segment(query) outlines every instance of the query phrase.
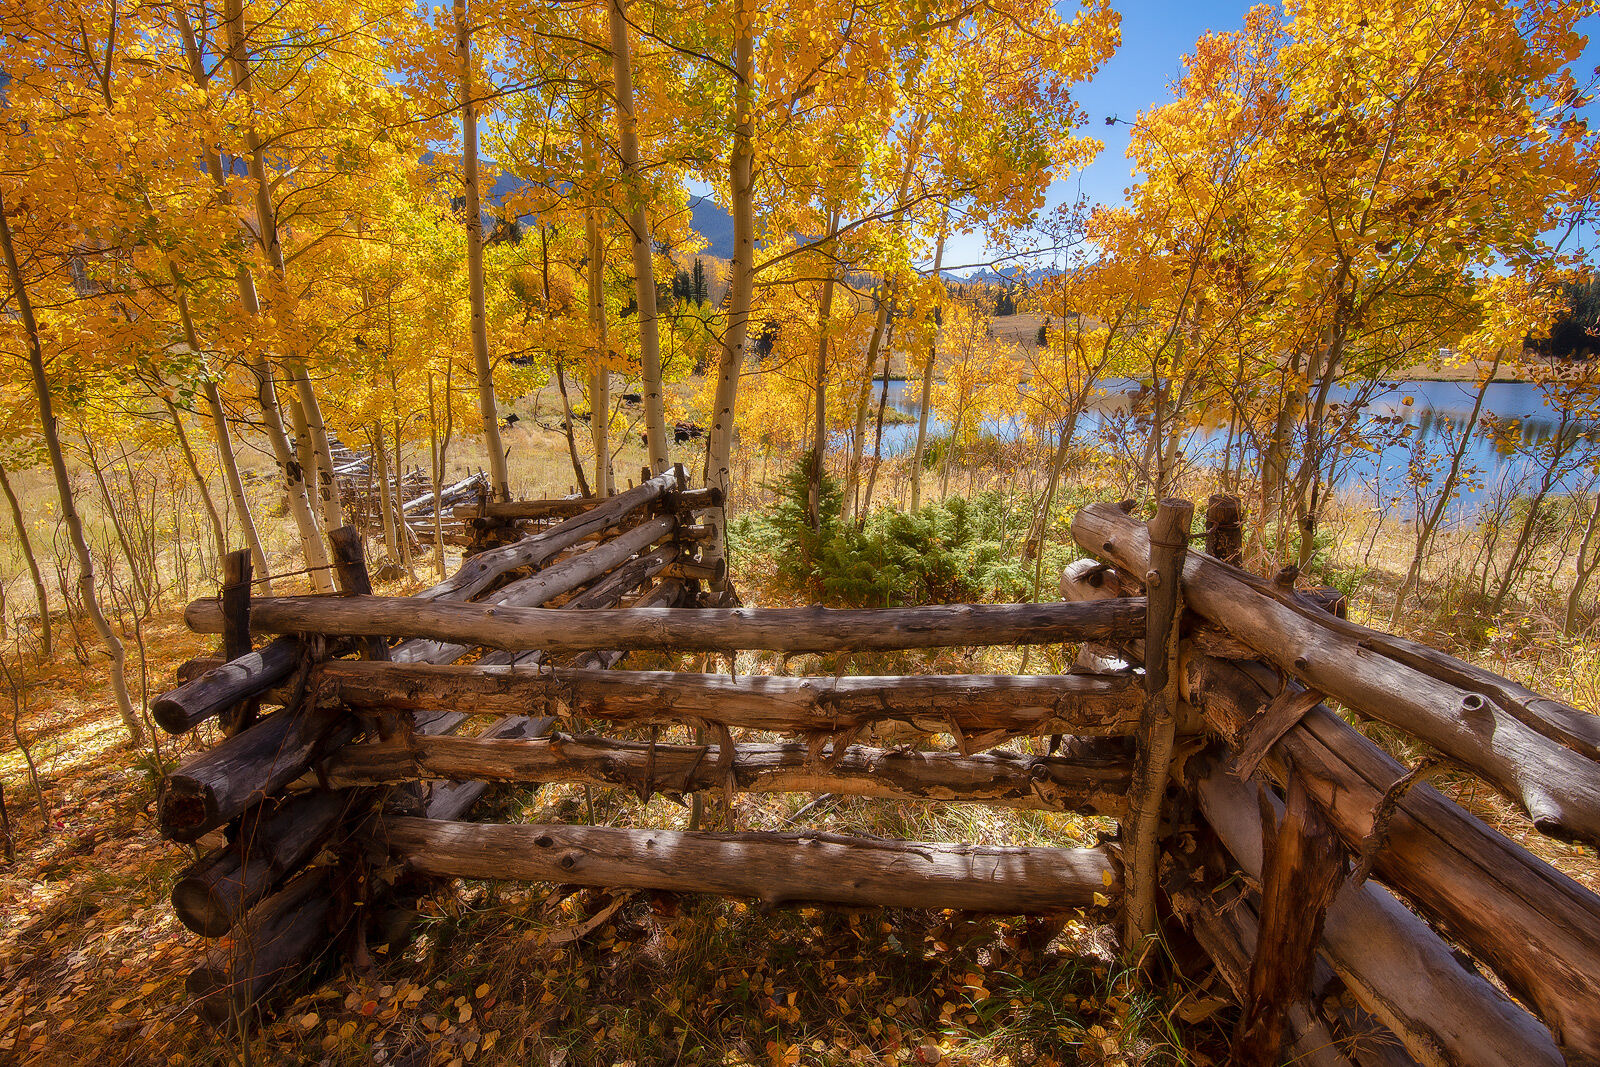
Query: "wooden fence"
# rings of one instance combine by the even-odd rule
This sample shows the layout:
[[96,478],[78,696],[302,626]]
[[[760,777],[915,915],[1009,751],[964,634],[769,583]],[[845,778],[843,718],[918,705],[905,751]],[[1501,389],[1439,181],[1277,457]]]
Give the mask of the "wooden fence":
[[[1327,597],[1296,589],[1292,572],[1264,580],[1217,558],[1235,552],[1237,505],[1214,500],[1205,553],[1191,550],[1191,505],[1164,500],[1148,525],[1107,504],[1083,509],[1071,532],[1091,558],[1066,569],[1062,603],[937,606],[873,611],[694,607],[724,569],[714,494],[687,488],[680,469],[602,502],[539,501],[492,505],[496,542],[443,582],[411,598],[371,597],[355,536],[334,536],[342,596],[251,599],[238,553],[221,597],[189,606],[191,628],[223,634],[225,659],[198,664],[154,706],[159,723],[177,733],[220,718],[224,738],[166,778],[158,810],[162,833],[188,843],[221,829],[226,839],[179,875],[172,903],[186,926],[218,942],[189,981],[200,1014],[224,1022],[263,998],[283,979],[342,946],[360,952],[385,863],[419,876],[509,879],[736,895],[764,900],[1050,914],[1114,900],[1131,964],[1155,967],[1157,938],[1191,938],[1243,1007],[1235,1052],[1238,1063],[1531,1065],[1598,1062],[1600,1048],[1600,898],[1489,827],[1422,780],[1438,765],[1468,771],[1519,802],[1537,831],[1590,845],[1600,840],[1600,720],[1425,647],[1346,622]],[[493,782],[610,784],[638,792],[821,792],[899,800],[967,801],[1116,818],[1120,837],[1094,848],[1005,848],[852,838],[820,833],[723,833],[472,822],[470,809]],[[1080,648],[1074,673],[1042,676],[770,677],[613,669],[629,650],[811,652],[1062,643]],[[665,744],[569,733],[574,723],[698,727],[712,744]],[[1436,755],[1408,769],[1326,705],[1421,740]],[[863,729],[899,721],[948,744],[912,751],[859,744]],[[1000,746],[1021,737],[1051,737],[1050,755],[1026,755]],[[454,735],[469,715],[495,717],[476,737]],[[778,732],[786,742],[738,741],[738,730]],[[251,634],[279,636],[252,650]]]

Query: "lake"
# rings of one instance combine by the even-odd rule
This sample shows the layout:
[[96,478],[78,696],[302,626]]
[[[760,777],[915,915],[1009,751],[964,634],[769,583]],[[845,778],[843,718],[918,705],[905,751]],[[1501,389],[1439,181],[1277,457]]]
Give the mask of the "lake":
[[[1471,416],[1476,388],[1475,383],[1413,380],[1393,383],[1373,396],[1363,414],[1375,436],[1388,441],[1383,449],[1342,460],[1334,482],[1339,488],[1376,495],[1411,497],[1406,478],[1415,441],[1441,459],[1429,482],[1437,490],[1449,465],[1450,427]],[[1489,385],[1481,415],[1498,418],[1522,445],[1531,447],[1552,439],[1560,419],[1538,387],[1528,382],[1496,382]],[[1460,493],[1461,503],[1472,507],[1497,481],[1512,484],[1537,475],[1529,459],[1485,432],[1475,435],[1462,466],[1478,470],[1477,482]],[[1100,435],[1134,434],[1126,413],[1139,384],[1132,379],[1107,379],[1078,425],[1078,437],[1087,442]],[[1219,466],[1227,434],[1225,410],[1188,433],[1182,450],[1195,461]],[[888,382],[888,405],[914,419],[920,413],[916,383]],[[885,456],[911,451],[915,446],[916,424],[885,425],[883,447]],[[984,429],[1003,438],[1013,438],[1022,431],[1019,420],[988,420]],[[1578,469],[1560,481],[1561,488],[1575,492],[1589,487],[1590,473]],[[1329,397],[1333,403],[1348,403],[1354,390],[1340,386]],[[943,434],[949,429],[933,412],[929,421],[929,434]],[[1582,429],[1591,439],[1600,431],[1591,423]],[[883,383],[876,385],[872,403],[883,393]],[[1402,439],[1397,431],[1410,425],[1410,436]]]

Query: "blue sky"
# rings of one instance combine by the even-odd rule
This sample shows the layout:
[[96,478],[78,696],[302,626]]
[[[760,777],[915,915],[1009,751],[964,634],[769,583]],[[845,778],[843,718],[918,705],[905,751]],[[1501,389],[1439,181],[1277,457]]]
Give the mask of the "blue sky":
[[[1131,180],[1129,160],[1125,156],[1130,131],[1128,125],[1143,110],[1168,100],[1182,69],[1182,58],[1205,32],[1239,30],[1252,3],[1236,0],[1112,0],[1112,5],[1122,16],[1122,45],[1089,84],[1079,87],[1076,95],[1087,111],[1088,123],[1079,131],[1102,140],[1106,146],[1089,168],[1059,177],[1050,192],[1050,204],[1059,204],[1085,194],[1099,203],[1119,203]],[[988,260],[980,238],[962,235],[947,244],[945,263],[948,270]],[[1600,16],[1586,19],[1590,43],[1577,67],[1580,84],[1600,62]],[[1599,101],[1586,108],[1591,124],[1600,123]],[[1059,3],[1058,8],[1066,19],[1076,8],[1076,3]],[[1104,125],[1108,115],[1125,121],[1113,126]]]

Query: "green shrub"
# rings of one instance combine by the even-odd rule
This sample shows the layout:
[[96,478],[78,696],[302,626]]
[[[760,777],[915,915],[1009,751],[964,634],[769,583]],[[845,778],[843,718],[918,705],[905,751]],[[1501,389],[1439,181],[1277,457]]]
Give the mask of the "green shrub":
[[801,459],[768,489],[778,496],[770,512],[740,516],[729,532],[735,558],[764,559],[787,589],[823,602],[843,606],[881,606],[994,599],[1023,599],[1031,592],[1034,568],[1020,559],[1020,542],[1027,530],[1027,516],[1015,514],[1008,498],[993,492],[971,499],[955,496],[908,513],[886,510],[875,512],[861,530],[842,521],[843,494],[836,478],[823,477],[820,529],[812,530],[806,520],[807,460]]

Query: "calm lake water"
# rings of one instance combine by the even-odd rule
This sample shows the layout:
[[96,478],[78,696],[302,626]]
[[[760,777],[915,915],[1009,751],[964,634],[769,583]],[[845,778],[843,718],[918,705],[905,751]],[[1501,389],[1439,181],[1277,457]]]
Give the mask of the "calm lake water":
[[[1471,416],[1476,386],[1471,382],[1403,381],[1371,396],[1362,415],[1374,437],[1386,442],[1383,448],[1342,461],[1335,480],[1339,488],[1386,498],[1399,495],[1408,504],[1413,493],[1406,480],[1416,441],[1439,462],[1428,483],[1437,490],[1448,468],[1454,427]],[[1494,416],[1529,452],[1555,435],[1561,419],[1535,384],[1523,382],[1498,382],[1490,384],[1480,417]],[[1530,481],[1539,474],[1529,458],[1490,434],[1479,432],[1470,445],[1462,467],[1477,469],[1475,482],[1459,494],[1462,505],[1481,504],[1496,484],[1515,485],[1518,480]],[[1131,449],[1142,448],[1142,434],[1128,419],[1129,398],[1140,388],[1133,380],[1108,379],[1078,426],[1078,438],[1088,441],[1100,434],[1113,444],[1126,439]],[[1190,431],[1183,445],[1184,454],[1197,462],[1219,465],[1227,434],[1226,411],[1219,411],[1216,418]],[[915,383],[887,382],[889,406],[913,418],[919,413],[919,394]],[[909,451],[915,446],[916,424],[885,425],[883,447],[886,455]],[[1005,439],[1021,432],[1015,420],[989,420],[984,429]],[[1571,491],[1587,488],[1591,475],[1583,469],[1563,476],[1559,487]],[[935,410],[929,417],[930,434],[942,434],[949,429]],[[1339,386],[1330,398],[1335,403],[1349,403],[1353,390]],[[1579,430],[1593,438],[1600,430],[1591,423]],[[1411,426],[1409,437],[1399,437],[1400,427]],[[880,384],[874,391],[874,404],[884,388]]]

